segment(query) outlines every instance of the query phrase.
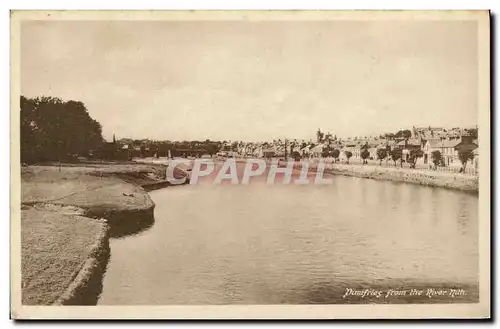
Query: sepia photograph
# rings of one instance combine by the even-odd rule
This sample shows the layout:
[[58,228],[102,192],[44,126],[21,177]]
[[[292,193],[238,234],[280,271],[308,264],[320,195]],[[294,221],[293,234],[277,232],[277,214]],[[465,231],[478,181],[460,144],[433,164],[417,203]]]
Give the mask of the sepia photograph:
[[201,318],[276,319],[490,318],[490,12],[482,11],[11,11],[11,317],[20,319],[135,318],[154,319]]

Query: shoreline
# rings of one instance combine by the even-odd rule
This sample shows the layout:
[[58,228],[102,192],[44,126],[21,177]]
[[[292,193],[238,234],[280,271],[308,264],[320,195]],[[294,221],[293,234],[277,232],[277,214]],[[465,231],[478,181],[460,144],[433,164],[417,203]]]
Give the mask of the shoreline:
[[436,187],[456,190],[468,193],[479,194],[479,180],[477,176],[471,176],[459,174],[429,171],[423,171],[411,169],[405,169],[386,167],[355,165],[339,164],[328,165],[324,172],[334,175],[339,175],[381,180],[404,183],[414,184],[432,187]]
[[[338,175],[371,179],[382,180],[400,183],[406,183],[419,185],[457,190],[463,192],[475,194],[479,194],[479,177],[474,175],[469,175],[450,172],[431,171],[416,169],[393,167],[385,167],[373,165],[349,164],[336,163],[326,162],[324,172],[331,175]],[[317,160],[308,160],[309,170],[317,171]],[[245,159],[236,159],[236,162],[243,163]]]
[[96,237],[96,241],[93,246],[89,256],[85,261],[75,277],[67,288],[59,298],[50,305],[56,306],[67,305],[96,305],[102,289],[103,277],[110,258],[109,227],[107,227],[103,233]]
[[[416,169],[395,167],[386,167],[374,165],[348,164],[340,163],[325,162],[324,173],[332,175],[338,175],[389,181],[393,182],[414,184],[418,185],[450,189],[473,194],[479,194],[479,177],[476,175],[471,175],[449,172]],[[317,169],[317,159],[305,160],[309,170],[315,172]],[[235,158],[236,162],[241,164],[246,162],[246,158]],[[296,162],[294,166],[294,170],[300,170],[300,162]],[[213,162],[222,162],[225,160],[217,159]]]

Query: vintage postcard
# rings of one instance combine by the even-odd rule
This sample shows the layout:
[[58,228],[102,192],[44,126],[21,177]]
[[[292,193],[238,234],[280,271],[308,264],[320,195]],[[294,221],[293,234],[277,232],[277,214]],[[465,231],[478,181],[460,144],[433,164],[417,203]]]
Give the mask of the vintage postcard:
[[481,11],[11,11],[11,294],[11,317],[19,319],[341,319],[490,318],[490,14]]

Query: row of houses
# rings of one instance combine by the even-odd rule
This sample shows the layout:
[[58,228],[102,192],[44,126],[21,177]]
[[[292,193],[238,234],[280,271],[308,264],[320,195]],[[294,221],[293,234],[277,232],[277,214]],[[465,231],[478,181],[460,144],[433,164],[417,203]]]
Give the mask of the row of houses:
[[360,158],[363,149],[367,149],[370,154],[370,158],[377,159],[377,150],[382,148],[390,151],[397,149],[402,150],[403,160],[408,160],[411,150],[422,150],[423,156],[420,161],[424,164],[428,164],[432,162],[432,155],[434,151],[440,151],[442,158],[442,165],[447,166],[460,166],[459,152],[464,149],[472,150],[475,158],[471,160],[472,164],[476,164],[479,155],[478,150],[478,141],[471,136],[462,135],[460,136],[452,136],[424,139],[420,137],[413,137],[406,139],[401,139],[385,140],[387,139],[348,141],[341,149],[343,152],[348,151],[352,152],[354,158]]
[[432,160],[431,154],[435,151],[440,151],[443,160],[444,166],[451,166],[460,165],[459,152],[462,150],[469,150],[473,151],[474,158],[471,160],[472,164],[477,164],[479,156],[478,142],[470,136],[461,136],[456,138],[438,139],[428,139],[423,147],[424,157],[423,162],[427,163]]
[[[411,150],[418,149],[423,151],[423,157],[417,161],[426,164],[432,163],[432,155],[434,151],[439,151],[442,156],[442,166],[460,166],[459,151],[463,149],[474,150],[473,164],[477,162],[478,156],[478,142],[468,129],[453,128],[448,130],[441,128],[419,128],[413,127],[410,138],[407,132],[406,137],[391,134],[377,137],[346,139],[338,138],[324,138],[321,142],[301,139],[280,139],[267,142],[222,142],[218,154],[222,156],[240,156],[266,158],[278,157],[301,158],[315,158],[332,156],[333,150],[338,150],[340,160],[347,160],[346,153],[351,152],[354,159],[360,158],[363,150],[368,150],[370,159],[377,159],[377,151],[382,148],[390,152],[396,149],[401,150],[403,160],[408,160]],[[113,142],[106,144],[102,153],[114,158],[131,158],[141,156],[167,156],[166,150],[161,150],[150,143],[138,143],[132,140],[125,144],[123,139],[118,142],[113,138]],[[168,147],[168,156],[198,156],[215,153],[200,146],[194,148]]]
[[[470,161],[475,164],[478,158],[478,141],[473,136],[465,135],[462,131],[460,135],[454,130],[445,135],[442,129],[436,129],[430,133],[423,134],[417,131],[411,138],[377,138],[338,140],[319,143],[313,143],[312,141],[296,140],[280,140],[264,143],[238,143],[233,155],[262,157],[264,158],[289,156],[287,157],[315,158],[327,156],[336,148],[340,151],[339,157],[341,161],[347,159],[346,154],[347,151],[351,152],[354,159],[361,158],[361,153],[365,148],[370,153],[369,158],[373,159],[377,159],[377,149],[384,149],[389,152],[396,149],[401,149],[403,160],[408,160],[411,151],[417,149],[422,150],[424,156],[419,161],[424,164],[428,164],[432,163],[432,155],[434,151],[439,151],[442,156],[442,165],[447,166],[460,166],[459,151],[463,149],[473,150],[475,159]],[[429,138],[433,136],[439,137]]]

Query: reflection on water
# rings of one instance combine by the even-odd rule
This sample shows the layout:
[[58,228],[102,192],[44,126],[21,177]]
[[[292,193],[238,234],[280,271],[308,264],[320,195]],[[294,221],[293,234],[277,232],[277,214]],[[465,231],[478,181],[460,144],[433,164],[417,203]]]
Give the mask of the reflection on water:
[[[456,191],[414,185],[339,176],[335,176],[333,186],[272,186],[256,183],[245,186],[183,186],[150,192],[156,204],[154,227],[137,235],[111,241],[111,258],[105,278],[100,304],[235,304],[389,302],[410,302],[407,300],[341,299],[346,289],[462,288],[468,291],[466,302],[477,299],[478,265],[478,197]],[[411,302],[446,302],[450,299],[413,298]]]
[[122,238],[127,237],[132,235],[136,235],[145,231],[152,227],[154,223],[154,215],[142,215],[138,216],[136,213],[133,218],[128,216],[125,218],[117,220],[120,223],[114,223],[115,221],[110,220],[110,238]]
[[90,213],[86,214],[90,217],[107,218],[110,229],[109,233],[111,238],[122,238],[133,235],[136,235],[147,230],[153,226],[154,222],[154,209],[145,211],[108,212],[95,214]]

